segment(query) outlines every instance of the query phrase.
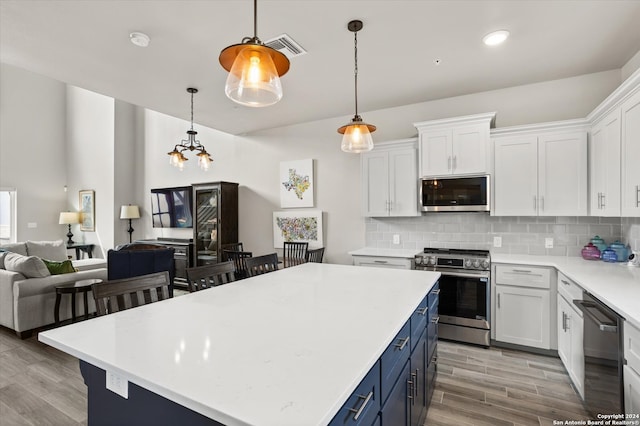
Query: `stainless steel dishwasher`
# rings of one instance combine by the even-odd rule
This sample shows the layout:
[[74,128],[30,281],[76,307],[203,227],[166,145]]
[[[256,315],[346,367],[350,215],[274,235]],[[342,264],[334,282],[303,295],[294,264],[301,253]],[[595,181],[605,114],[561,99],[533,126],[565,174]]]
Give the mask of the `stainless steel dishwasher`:
[[584,328],[583,341],[585,360],[585,384],[584,396],[585,406],[595,418],[599,414],[617,414],[624,413],[623,360],[623,329],[622,318],[615,312],[587,292],[583,292],[583,300],[574,300],[573,303],[584,313]]

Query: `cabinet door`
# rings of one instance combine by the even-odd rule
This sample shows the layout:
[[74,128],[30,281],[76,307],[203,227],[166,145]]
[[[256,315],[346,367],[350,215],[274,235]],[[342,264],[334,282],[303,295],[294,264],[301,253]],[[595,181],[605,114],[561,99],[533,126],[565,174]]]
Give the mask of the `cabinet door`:
[[496,340],[504,342],[546,349],[550,349],[550,290],[513,287],[496,285]]
[[623,368],[624,395],[625,413],[628,414],[633,414],[638,415],[640,412],[640,375],[637,373],[626,364]]
[[548,134],[539,136],[538,141],[538,216],[587,216],[587,137],[586,132],[572,132],[568,133]]
[[627,217],[640,217],[640,90],[633,95],[633,96],[623,103],[621,110],[621,132],[622,148],[621,152],[622,166],[622,191],[621,195],[622,201],[622,216]]
[[488,133],[488,126],[483,125],[454,128],[452,131],[452,165],[451,169],[453,174],[479,174],[486,173],[488,169],[487,165],[488,145],[489,136]]
[[410,367],[408,359],[403,368],[397,381],[391,390],[388,399],[384,404],[380,413],[382,426],[409,426],[409,390],[410,386],[409,379],[409,371]]
[[584,360],[583,335],[583,318],[571,307],[569,313],[568,326],[570,334],[571,344],[571,353],[569,374],[573,382],[575,387],[582,398],[584,398],[584,383],[585,379]]
[[565,299],[558,293],[557,300],[557,318],[558,354],[568,372],[571,368],[570,364],[571,360],[571,345],[570,326],[568,325],[570,308],[569,308]]
[[501,138],[494,140],[494,215],[499,216],[535,216],[537,212],[537,137],[515,137],[513,138]]
[[362,180],[363,186],[362,203],[363,215],[367,217],[372,217],[389,216],[389,211],[388,206],[389,200],[389,153],[386,151],[373,151],[362,155]]
[[416,149],[410,148],[390,151],[388,155],[389,163],[389,216],[419,216],[417,205],[418,193],[417,181]]
[[195,248],[196,266],[201,266],[218,262],[218,216],[220,197],[220,192],[218,187],[211,187],[213,188],[194,189],[195,194],[194,201],[195,208],[194,229],[194,242]]
[[427,399],[427,351],[427,347],[426,330],[423,330],[422,336],[418,339],[418,343],[411,355],[410,362],[410,382],[409,390],[412,394],[409,399],[410,411],[410,425],[415,426],[422,426],[424,418],[426,414],[428,404]]
[[591,132],[590,149],[590,216],[601,216],[616,217],[620,216],[620,195],[621,191],[620,184],[621,177],[620,172],[621,138],[620,108],[617,108],[594,126]]
[[451,130],[442,130],[438,131],[428,131],[420,133],[420,176],[439,176],[451,174],[453,158],[452,157],[452,134]]

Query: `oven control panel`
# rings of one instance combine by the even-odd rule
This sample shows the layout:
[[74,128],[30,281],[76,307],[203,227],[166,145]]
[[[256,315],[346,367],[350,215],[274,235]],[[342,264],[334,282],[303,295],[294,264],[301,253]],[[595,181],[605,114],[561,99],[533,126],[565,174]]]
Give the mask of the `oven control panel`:
[[415,260],[416,269],[435,269],[442,268],[462,270],[488,271],[490,267],[490,256],[488,252],[476,250],[472,251],[468,251],[455,249],[425,249],[425,251],[416,255]]

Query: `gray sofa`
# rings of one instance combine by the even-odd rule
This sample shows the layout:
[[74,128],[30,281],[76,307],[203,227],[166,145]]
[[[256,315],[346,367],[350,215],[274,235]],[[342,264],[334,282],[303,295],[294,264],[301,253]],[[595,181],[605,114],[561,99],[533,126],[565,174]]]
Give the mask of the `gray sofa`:
[[[24,338],[29,337],[33,331],[54,323],[54,311],[56,296],[55,287],[59,285],[86,279],[98,279],[107,280],[106,259],[91,259],[71,260],[76,272],[54,275],[31,277],[26,276],[22,273],[5,269],[4,261],[0,262],[0,325],[14,330],[19,337]],[[63,240],[56,241],[30,241],[0,245],[0,255],[7,251],[25,256],[34,256],[52,261],[62,261],[67,260],[67,250]],[[60,320],[71,319],[71,297],[63,296],[61,301],[60,314]],[[76,313],[84,313],[84,307],[81,297],[76,297]],[[89,297],[90,312],[95,312],[95,306],[90,292]]]

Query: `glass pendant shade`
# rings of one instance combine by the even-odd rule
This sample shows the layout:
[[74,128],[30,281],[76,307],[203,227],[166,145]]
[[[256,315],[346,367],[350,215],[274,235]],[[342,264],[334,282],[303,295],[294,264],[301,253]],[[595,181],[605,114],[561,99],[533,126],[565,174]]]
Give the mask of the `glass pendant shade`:
[[235,102],[246,106],[255,107],[269,106],[278,102],[282,97],[283,93],[279,75],[271,55],[271,48],[259,45],[249,45],[239,51],[233,63],[226,81],[225,90],[226,95]]
[[369,151],[373,149],[373,140],[371,134],[371,132],[375,131],[376,127],[362,122],[363,121],[354,119],[350,124],[342,127],[338,131],[343,134],[341,146],[342,151],[350,153],[360,153]]

